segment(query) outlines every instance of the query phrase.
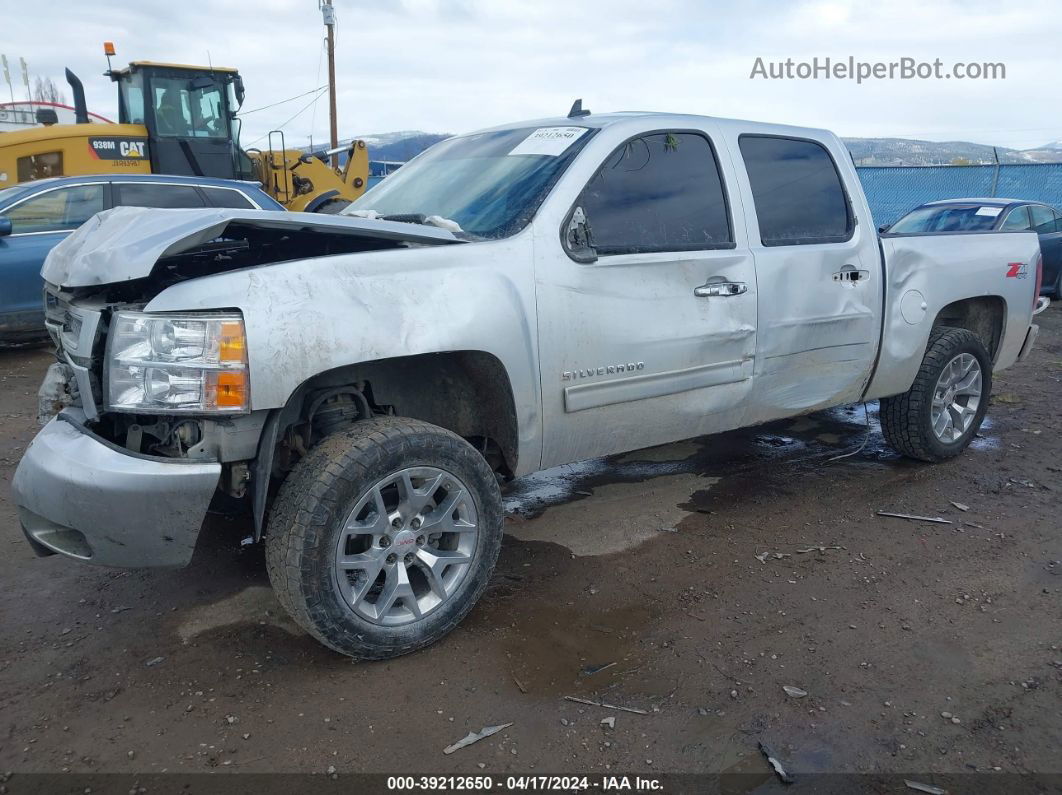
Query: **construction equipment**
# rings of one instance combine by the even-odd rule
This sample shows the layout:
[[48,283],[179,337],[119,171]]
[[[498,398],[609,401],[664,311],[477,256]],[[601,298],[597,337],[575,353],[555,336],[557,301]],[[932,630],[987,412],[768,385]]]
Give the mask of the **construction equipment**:
[[[51,124],[15,132],[0,133],[0,189],[21,182],[55,176],[119,173],[149,173],[254,180],[290,211],[337,212],[364,192],[368,177],[368,153],[361,139],[318,156],[286,147],[282,130],[269,133],[267,149],[241,149],[239,142],[240,119],[237,114],[246,93],[237,69],[213,66],[208,67],[136,61],[121,69],[109,69],[105,74],[118,85],[118,125],[89,124],[83,83],[68,69],[65,74],[72,90],[77,124]],[[346,151],[345,166],[333,168],[323,159]],[[108,60],[114,53],[113,44],[104,44]]]

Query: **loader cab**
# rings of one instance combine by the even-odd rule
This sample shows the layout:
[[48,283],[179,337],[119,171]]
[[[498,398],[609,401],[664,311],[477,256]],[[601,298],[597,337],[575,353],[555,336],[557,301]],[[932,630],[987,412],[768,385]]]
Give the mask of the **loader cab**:
[[153,173],[240,179],[247,176],[246,156],[239,150],[236,112],[243,99],[243,84],[238,72],[232,68],[190,66],[133,61],[127,68],[107,72],[119,89],[119,123],[145,125],[148,132],[148,153]]

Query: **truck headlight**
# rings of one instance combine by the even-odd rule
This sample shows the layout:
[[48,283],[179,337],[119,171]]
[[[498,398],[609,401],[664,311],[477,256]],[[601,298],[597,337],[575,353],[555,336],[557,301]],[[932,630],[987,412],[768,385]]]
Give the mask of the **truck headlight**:
[[152,314],[133,312],[116,312],[113,317],[108,343],[106,382],[108,408],[117,411],[148,413],[246,413],[249,409],[249,386],[244,323],[239,314]]

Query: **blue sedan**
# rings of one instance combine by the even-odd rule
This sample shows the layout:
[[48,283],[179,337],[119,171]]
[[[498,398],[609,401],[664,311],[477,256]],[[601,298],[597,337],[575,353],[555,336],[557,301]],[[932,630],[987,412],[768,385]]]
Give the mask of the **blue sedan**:
[[1062,299],[1062,213],[1040,202],[997,198],[970,198],[941,200],[925,204],[913,210],[885,230],[889,234],[923,234],[960,232],[1035,231],[1039,236],[1043,265],[1041,292]]
[[283,207],[253,183],[197,177],[193,178],[156,175],[63,177],[24,183],[0,191],[0,345],[34,340],[45,337],[40,270],[49,251],[71,232],[98,212],[117,206],[134,206],[164,208],[188,208],[219,207],[284,211]]

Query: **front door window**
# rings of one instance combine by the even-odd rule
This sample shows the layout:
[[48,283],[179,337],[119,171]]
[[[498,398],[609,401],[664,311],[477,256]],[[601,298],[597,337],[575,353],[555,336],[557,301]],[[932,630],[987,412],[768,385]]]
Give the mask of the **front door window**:
[[67,231],[75,229],[104,208],[104,184],[90,184],[50,190],[28,199],[3,212],[12,223],[12,234]]

